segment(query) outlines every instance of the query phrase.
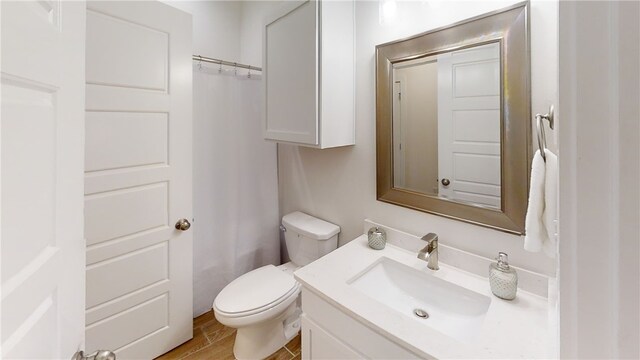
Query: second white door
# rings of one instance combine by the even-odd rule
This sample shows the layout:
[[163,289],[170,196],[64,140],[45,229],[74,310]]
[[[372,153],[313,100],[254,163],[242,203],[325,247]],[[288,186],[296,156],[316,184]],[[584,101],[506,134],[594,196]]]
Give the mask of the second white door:
[[89,2],[87,7],[86,73],[85,211],[86,261],[86,346],[88,351],[105,348],[114,350],[119,359],[156,357],[192,337],[192,232],[175,229],[175,224],[181,219],[192,221],[191,115],[192,111],[191,16],[164,3],[141,2]]

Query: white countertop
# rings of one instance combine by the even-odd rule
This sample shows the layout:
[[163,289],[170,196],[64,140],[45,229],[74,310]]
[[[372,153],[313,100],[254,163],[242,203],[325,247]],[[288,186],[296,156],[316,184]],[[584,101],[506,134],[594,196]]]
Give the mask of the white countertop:
[[[502,300],[492,295],[489,286],[488,279],[441,263],[438,271],[428,270],[424,261],[417,259],[417,254],[388,243],[384,250],[373,250],[367,246],[367,235],[363,235],[320,259],[296,271],[295,278],[307,289],[317,294],[338,308],[392,341],[422,357],[449,358],[551,358],[548,331],[548,302],[546,298],[523,291],[519,289],[516,299],[511,301]],[[346,283],[383,256],[387,257],[419,270],[431,273],[434,276],[489,297],[491,301],[480,334],[466,343],[458,341],[410,318],[369,297]]]

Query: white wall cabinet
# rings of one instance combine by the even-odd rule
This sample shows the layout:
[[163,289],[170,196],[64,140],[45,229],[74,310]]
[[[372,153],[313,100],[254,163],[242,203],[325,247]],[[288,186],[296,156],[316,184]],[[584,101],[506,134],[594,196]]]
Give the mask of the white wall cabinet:
[[263,33],[264,137],[269,140],[319,148],[329,148],[355,144],[355,118],[354,9],[353,1],[308,1],[286,2],[266,20]]

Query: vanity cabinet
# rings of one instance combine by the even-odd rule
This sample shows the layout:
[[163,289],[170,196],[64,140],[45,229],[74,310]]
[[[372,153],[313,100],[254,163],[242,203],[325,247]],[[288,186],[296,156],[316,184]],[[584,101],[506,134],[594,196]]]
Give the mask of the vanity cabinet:
[[318,148],[329,148],[355,144],[355,92],[354,1],[296,1],[285,2],[267,18],[263,30],[263,78],[264,108],[263,117],[264,137],[269,140]]
[[302,293],[302,307],[303,313],[301,317],[302,351],[302,359],[309,360],[338,359],[421,359],[421,357],[380,334],[334,306],[313,292],[303,286]]
[[302,358],[312,360],[337,359],[361,359],[363,357],[341,341],[329,333],[304,314],[301,318],[302,330]]

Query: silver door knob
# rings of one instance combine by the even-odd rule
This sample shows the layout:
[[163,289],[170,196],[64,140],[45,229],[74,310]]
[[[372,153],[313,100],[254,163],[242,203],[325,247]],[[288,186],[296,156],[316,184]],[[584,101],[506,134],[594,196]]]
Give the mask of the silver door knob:
[[442,185],[445,186],[445,187],[450,185],[450,180],[446,178],[443,178],[441,181]]
[[183,219],[178,220],[175,225],[175,228],[178,230],[184,231],[188,230],[191,226],[190,222],[186,219],[183,218]]
[[116,360],[116,356],[114,352],[106,350],[99,350],[89,355],[85,355],[83,351],[76,352],[72,358],[72,360]]

